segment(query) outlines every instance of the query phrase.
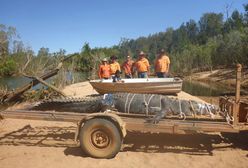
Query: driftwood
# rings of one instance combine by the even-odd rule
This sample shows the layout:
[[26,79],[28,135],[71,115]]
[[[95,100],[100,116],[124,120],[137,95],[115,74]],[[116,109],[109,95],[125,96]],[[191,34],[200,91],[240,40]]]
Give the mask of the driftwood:
[[[9,102],[14,100],[21,95],[26,91],[33,87],[34,86],[40,83],[41,82],[36,79],[33,79],[32,81],[22,87],[15,90],[15,91],[8,94],[3,98],[3,102]],[[39,78],[42,78],[40,79],[45,80],[57,74],[59,70],[59,68],[58,70],[57,68],[47,73],[40,76]]]
[[35,79],[36,79],[41,83],[44,85],[45,85],[50,88],[52,89],[61,95],[65,97],[66,97],[65,93],[64,93],[54,86],[50,84],[38,77],[35,77]]
[[32,78],[32,81],[31,81],[27,84],[20,88],[18,88],[14,91],[4,95],[2,98],[2,102],[5,103],[10,102],[15,100],[23,94],[23,93],[31,88],[36,85],[40,83],[42,83],[51,88],[60,94],[64,96],[66,95],[60,91],[55,87],[46,83],[46,81],[44,84],[44,80],[45,80],[57,74],[58,72],[61,68],[63,64],[63,62],[76,55],[74,54],[67,57],[62,60],[61,61],[55,69],[48,72],[38,77],[32,77],[25,75],[24,76]]

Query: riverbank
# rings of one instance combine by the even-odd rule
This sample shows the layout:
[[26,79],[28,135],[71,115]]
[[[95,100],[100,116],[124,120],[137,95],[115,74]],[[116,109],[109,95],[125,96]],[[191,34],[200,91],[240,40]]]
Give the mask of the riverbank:
[[[227,95],[228,97],[235,98],[236,76],[236,69],[216,69],[212,71],[206,71],[194,73],[189,76],[185,76],[184,80],[191,82],[195,82],[200,83],[203,85],[208,84],[214,84],[215,86],[227,88],[232,91],[226,94],[221,94],[223,95]],[[241,82],[241,100],[244,101],[248,101],[248,68],[244,68],[242,69]],[[214,104],[218,104],[219,98],[219,96],[197,96],[200,98],[209,103]]]
[[[235,87],[236,85],[236,70],[234,69],[218,69],[211,71],[207,71],[194,73],[189,76],[185,77],[185,80],[189,80],[206,82],[210,82],[217,83],[225,85],[229,87]],[[248,89],[248,68],[243,68],[241,78],[242,76],[241,83],[241,87],[244,89]]]

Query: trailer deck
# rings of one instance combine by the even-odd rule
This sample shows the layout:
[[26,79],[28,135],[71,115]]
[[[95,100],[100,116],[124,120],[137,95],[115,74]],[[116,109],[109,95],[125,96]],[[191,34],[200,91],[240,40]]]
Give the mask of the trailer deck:
[[[241,125],[242,128],[247,127],[248,129],[248,125],[244,125],[244,124],[236,126],[236,127],[230,124],[223,120],[222,121],[208,120],[190,120],[192,119],[184,120],[170,118],[161,120],[158,124],[154,124],[147,121],[147,116],[138,116],[140,115],[134,116],[116,112],[109,112],[109,113],[118,115],[125,124],[126,129],[129,131],[153,132],[184,134],[186,133],[209,132],[239,132]],[[18,110],[6,110],[1,112],[1,116],[5,118],[24,119],[38,120],[57,121],[71,122],[78,123],[89,115],[93,114],[95,113],[78,113],[66,112],[44,111],[40,111]],[[104,115],[105,113],[101,113]]]

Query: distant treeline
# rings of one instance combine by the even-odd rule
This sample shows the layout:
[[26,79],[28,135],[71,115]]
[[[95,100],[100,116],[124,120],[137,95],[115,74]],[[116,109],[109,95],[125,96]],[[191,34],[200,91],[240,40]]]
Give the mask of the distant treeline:
[[188,73],[189,72],[209,69],[210,70],[218,66],[232,66],[237,63],[241,63],[248,66],[248,4],[244,5],[245,13],[234,10],[230,16],[224,21],[224,16],[220,13],[207,13],[203,14],[199,21],[191,20],[183,24],[177,29],[169,28],[164,32],[162,32],[145,37],[141,37],[137,39],[122,39],[118,48],[120,52],[120,55],[125,55],[129,53],[135,56],[136,50],[143,50],[148,53],[149,60],[152,61],[156,56],[157,51],[161,48],[164,48],[168,53],[171,59],[171,65],[174,72]]
[[[199,21],[191,20],[184,23],[177,29],[169,28],[166,31],[135,39],[130,39],[122,38],[119,44],[108,48],[90,48],[89,44],[85,43],[80,53],[74,53],[75,57],[68,62],[65,67],[68,69],[73,69],[79,71],[91,71],[96,69],[98,64],[103,57],[109,57],[115,54],[122,62],[126,55],[130,55],[137,59],[137,52],[141,50],[147,53],[150,62],[152,65],[160,48],[164,48],[171,59],[171,68],[174,73],[190,73],[194,71],[209,70],[218,67],[230,67],[238,63],[248,66],[248,4],[244,4],[244,13],[234,10],[229,16],[227,11],[225,16],[221,13],[207,13],[203,14]],[[31,48],[24,45],[17,34],[15,28],[6,26],[0,24],[0,76],[6,76],[21,73],[33,73],[40,72],[55,66],[59,59],[68,55],[64,49],[60,49],[58,52],[50,53],[48,48],[41,47],[36,56]]]

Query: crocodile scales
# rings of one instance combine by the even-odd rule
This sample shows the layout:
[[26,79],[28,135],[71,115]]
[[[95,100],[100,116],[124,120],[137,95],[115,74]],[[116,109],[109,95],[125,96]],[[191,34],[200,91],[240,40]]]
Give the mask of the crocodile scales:
[[186,116],[199,115],[212,115],[216,113],[216,109],[213,105],[201,103],[201,102],[185,100],[175,98],[163,95],[153,94],[144,94],[122,93],[114,93],[116,94],[95,95],[82,98],[70,98],[56,99],[46,100],[41,102],[31,109],[38,110],[50,110],[71,112],[86,113],[92,113],[97,112],[104,111],[109,108],[115,108],[118,112],[127,113],[141,114],[148,115],[154,115],[157,120],[171,114],[174,115]]

